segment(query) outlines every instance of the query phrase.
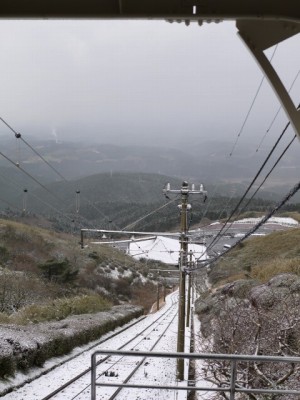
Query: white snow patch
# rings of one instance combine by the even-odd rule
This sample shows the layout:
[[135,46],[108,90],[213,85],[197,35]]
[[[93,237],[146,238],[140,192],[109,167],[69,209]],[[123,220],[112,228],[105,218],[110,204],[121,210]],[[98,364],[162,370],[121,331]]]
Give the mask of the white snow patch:
[[[266,224],[270,223],[274,224],[278,224],[284,226],[298,226],[299,224],[295,219],[288,217],[271,217],[266,223]],[[250,224],[256,224],[260,222],[264,217],[260,217],[262,218],[246,218],[236,221],[233,222],[233,224],[243,224],[247,223]]]
[[[38,400],[45,397],[53,390],[69,379],[76,375],[84,369],[90,366],[91,360],[91,355],[96,349],[94,348],[83,353],[78,357],[69,362],[58,367],[52,371],[36,380],[13,392],[2,397],[6,400],[19,400],[23,399]],[[175,376],[176,366],[176,360],[167,358],[149,358],[140,372],[139,371],[133,380],[145,384],[172,385],[176,384]],[[155,321],[160,313],[163,314],[168,306],[170,308],[173,299],[179,295],[176,292],[166,297],[166,304],[156,313],[149,315],[148,317],[126,331],[104,343],[99,345],[98,349],[115,349],[119,347],[122,342],[127,342],[129,337],[133,336],[140,331],[152,321],[155,327]],[[145,400],[153,399],[162,400],[186,400],[186,392],[178,391],[178,392],[163,390],[146,390],[138,390],[138,396],[134,396],[135,392],[132,390],[126,390],[122,391],[122,400],[129,400],[136,399]],[[69,400],[75,396],[79,400],[90,398],[90,373],[74,386],[64,390],[56,398],[60,400]],[[176,352],[176,347],[177,327],[178,321],[176,316],[177,312],[177,304],[172,305],[172,313],[169,317],[175,316],[168,333],[163,336],[158,347],[154,351],[169,352]],[[160,335],[169,322],[162,320],[153,331],[153,324],[149,328],[149,332],[142,335],[149,337],[149,340],[136,339],[136,344],[130,344],[128,350],[137,345],[137,349],[143,350],[144,345],[150,345],[153,340]],[[22,374],[18,374],[19,382],[29,377],[34,375],[36,371],[41,372],[42,368],[28,371],[27,375]],[[45,369],[60,361],[64,358],[51,359],[45,363]],[[131,361],[121,362],[121,370],[118,370],[119,374],[126,369]],[[104,399],[108,398],[109,392],[109,388],[105,389]],[[79,348],[73,350],[72,355],[78,352]],[[186,346],[190,340],[186,337]],[[77,392],[82,389],[82,393]],[[186,385],[187,381],[182,384]],[[108,367],[103,364],[103,367]]]
[[[156,236],[158,237],[152,239],[143,241],[135,242],[131,242],[129,246],[129,254],[133,257],[137,259],[146,258],[152,259],[166,263],[166,264],[177,265],[180,254],[180,244],[178,240],[160,236]],[[197,259],[204,260],[207,258],[206,250],[206,246],[193,244],[189,244],[189,249],[193,254],[193,262]]]
[[148,282],[148,279],[146,278],[141,274],[140,275],[140,280],[142,284],[146,284],[144,283]]
[[106,275],[108,275],[112,278],[114,279],[118,279],[119,277],[119,273],[117,268],[113,269],[110,269],[110,272],[106,272]]
[[[205,360],[198,360],[195,365],[196,371],[196,379],[195,386],[201,387],[210,388],[214,387],[213,383],[209,382],[204,379],[203,369],[205,366]],[[207,353],[207,350],[202,348],[203,339],[201,336],[201,323],[196,315],[194,315],[194,321],[195,343],[195,353]],[[206,392],[202,391],[196,391],[196,399],[201,400],[208,400],[212,399],[215,394],[209,391]]]
[[125,270],[124,269],[123,276],[124,277],[131,277],[132,275],[132,271],[129,269]]

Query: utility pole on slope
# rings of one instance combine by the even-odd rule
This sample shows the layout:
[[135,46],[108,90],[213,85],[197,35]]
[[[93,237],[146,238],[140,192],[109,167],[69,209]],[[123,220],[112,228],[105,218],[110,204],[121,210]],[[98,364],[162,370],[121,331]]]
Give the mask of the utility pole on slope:
[[[187,218],[188,212],[191,208],[191,206],[188,202],[189,195],[192,194],[204,195],[204,202],[206,198],[206,194],[201,183],[199,190],[196,190],[193,184],[190,190],[188,182],[184,181],[180,189],[171,190],[169,182],[163,190],[165,196],[172,193],[181,195],[181,203],[179,207],[181,211],[181,225],[180,246],[179,269],[179,294],[178,317],[177,351],[178,352],[184,352],[185,348],[185,322],[186,292],[186,273],[187,267],[188,245],[188,225]],[[184,359],[177,359],[177,379],[181,381],[184,380]]]
[[[187,302],[187,312],[186,323],[186,327],[189,327],[190,325],[190,317],[191,299],[191,294],[192,278],[192,274],[190,271],[188,274],[188,283]],[[189,263],[188,265],[189,269],[192,269],[193,265],[192,256],[193,258],[193,252],[191,251],[189,251]]]

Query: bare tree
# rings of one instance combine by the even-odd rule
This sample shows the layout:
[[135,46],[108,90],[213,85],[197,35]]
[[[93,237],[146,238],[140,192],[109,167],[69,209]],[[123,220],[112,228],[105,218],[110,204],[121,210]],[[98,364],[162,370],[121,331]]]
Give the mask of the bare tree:
[[[208,328],[202,330],[206,337],[198,340],[199,351],[204,352],[235,354],[284,356],[300,356],[300,318],[299,314],[300,300],[300,291],[299,278],[288,274],[284,274],[265,285],[253,286],[242,299],[235,295],[234,284],[227,285],[216,293],[213,300],[209,298],[205,300],[208,305],[211,300],[210,307],[199,316],[207,325],[209,319]],[[270,389],[285,388],[300,390],[300,368],[292,364],[282,363],[276,364],[270,363],[238,362],[236,386],[244,388],[265,388]],[[219,387],[228,386],[230,378],[230,363],[225,361],[209,361],[202,369],[203,377]],[[256,400],[262,399],[271,400],[295,398],[288,395],[239,394],[236,398]],[[229,395],[224,392],[215,397],[229,399]],[[205,310],[204,305],[201,310]]]
[[0,276],[0,312],[12,313],[17,311],[21,308],[25,306],[47,298],[51,295],[51,287],[36,277],[24,272],[2,269]]

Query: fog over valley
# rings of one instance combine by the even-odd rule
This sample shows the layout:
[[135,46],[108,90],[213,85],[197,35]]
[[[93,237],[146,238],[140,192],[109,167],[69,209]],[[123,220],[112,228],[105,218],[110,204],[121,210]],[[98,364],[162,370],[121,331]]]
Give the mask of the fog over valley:
[[[1,21],[0,28],[1,91],[0,102],[1,116],[15,129],[25,135],[33,135],[39,138],[59,140],[87,140],[93,142],[129,145],[151,145],[173,147],[200,145],[203,140],[212,139],[224,140],[233,145],[263,77],[262,73],[240,39],[236,36],[236,28],[233,22],[199,25],[170,24],[163,21]],[[237,145],[251,142],[253,151],[257,147],[278,110],[280,104],[265,79]],[[290,93],[295,103],[299,102],[300,79],[296,78],[299,70],[299,34],[267,51],[267,55],[288,89],[296,79]],[[288,121],[282,109],[264,143],[272,143]],[[0,135],[5,137],[9,134],[5,126],[0,125]]]

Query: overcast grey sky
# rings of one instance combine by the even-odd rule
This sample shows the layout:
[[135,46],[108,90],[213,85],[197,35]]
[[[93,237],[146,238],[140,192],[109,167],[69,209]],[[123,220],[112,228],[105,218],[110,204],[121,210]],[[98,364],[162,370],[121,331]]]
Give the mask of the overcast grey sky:
[[[236,34],[235,24],[231,22],[215,24],[196,25],[172,24],[162,21],[0,21],[0,116],[25,135],[33,134],[49,140],[57,135],[60,140],[78,138],[117,143],[143,143],[158,145],[177,141],[181,137],[208,139],[224,137],[233,144],[262,77],[262,73],[250,54]],[[267,81],[265,81],[240,140],[251,140],[254,146],[258,143],[278,109],[279,104]],[[300,34],[279,45],[274,57],[273,64],[286,85],[290,86],[300,68]],[[300,102],[300,76],[291,93],[296,104]],[[279,132],[287,120],[282,110],[273,128]],[[9,134],[4,125],[0,125],[0,136]],[[266,54],[271,55],[272,48]]]

